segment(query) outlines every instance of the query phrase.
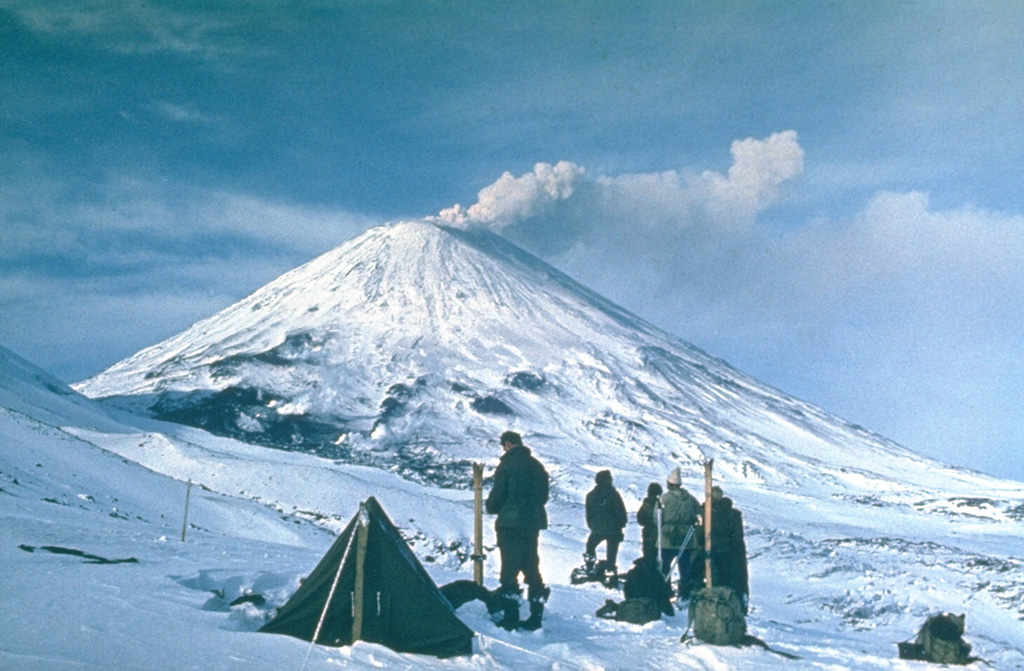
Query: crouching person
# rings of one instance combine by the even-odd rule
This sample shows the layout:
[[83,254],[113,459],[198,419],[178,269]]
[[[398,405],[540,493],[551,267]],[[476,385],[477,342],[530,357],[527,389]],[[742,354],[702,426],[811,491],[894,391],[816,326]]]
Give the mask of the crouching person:
[[618,603],[608,599],[605,604],[596,614],[600,617],[638,624],[643,624],[659,619],[661,615],[673,616],[675,612],[672,603],[672,591],[658,567],[656,559],[652,556],[642,556],[634,561],[633,566],[626,575],[623,587],[624,602]]

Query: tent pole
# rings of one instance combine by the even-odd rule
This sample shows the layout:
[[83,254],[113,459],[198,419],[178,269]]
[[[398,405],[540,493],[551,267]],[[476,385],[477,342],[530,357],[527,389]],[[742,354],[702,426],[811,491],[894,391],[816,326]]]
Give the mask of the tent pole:
[[705,498],[704,523],[705,545],[705,582],[708,589],[712,588],[712,563],[711,559],[712,543],[712,473],[713,459],[709,459],[705,464]]
[[364,603],[365,561],[369,528],[363,519],[360,519],[356,530],[356,556],[355,581],[352,604],[353,610],[352,643],[362,638],[364,610]]
[[483,564],[484,560],[483,547],[482,517],[483,513],[482,497],[483,481],[483,465],[480,461],[472,463],[473,475],[474,497],[474,553],[472,557],[474,564],[474,581],[479,585],[483,585]]
[[312,650],[318,639],[329,608],[332,602],[348,554],[352,546],[353,536],[350,535],[348,542],[339,563],[326,600],[308,649],[301,669],[305,671]]

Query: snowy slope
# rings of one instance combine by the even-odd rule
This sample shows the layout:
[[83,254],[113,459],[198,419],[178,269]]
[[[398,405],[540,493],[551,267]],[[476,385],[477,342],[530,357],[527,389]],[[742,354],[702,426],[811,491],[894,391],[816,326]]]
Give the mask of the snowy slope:
[[246,441],[300,450],[399,472],[408,479],[451,487],[465,486],[468,462],[494,454],[496,436],[507,427],[520,430],[534,449],[557,469],[557,482],[575,492],[587,486],[595,468],[610,467],[641,496],[647,482],[681,463],[692,478],[707,458],[714,458],[718,475],[726,481],[825,496],[928,491],[936,484],[967,495],[998,485],[986,478],[923,459],[886,440],[749,378],[722,362],[629,314],[494,234],[453,229],[422,221],[398,223],[374,229],[274,281],[232,307],[76,386],[85,394]]
[[[1024,486],[1005,482],[983,499],[953,496],[936,488],[930,497],[854,497],[840,493],[823,498],[746,483],[727,484],[745,513],[752,582],[751,632],[779,650],[801,657],[794,661],[758,648],[720,648],[680,640],[688,625],[683,614],[641,627],[599,620],[593,612],[616,593],[595,586],[569,587],[567,577],[583,546],[581,502],[566,495],[551,504],[552,528],[541,536],[542,569],[554,591],[542,631],[507,633],[491,624],[479,604],[466,604],[458,613],[478,634],[473,657],[442,661],[395,653],[370,643],[337,650],[254,632],[320,558],[343,523],[369,494],[379,498],[438,584],[471,575],[463,546],[472,529],[470,492],[432,488],[377,469],[341,464],[311,455],[251,446],[190,428],[122,415],[116,417],[0,348],[0,582],[9,616],[0,634],[0,670],[167,669],[239,670],[416,668],[429,670],[594,669],[911,669],[925,666],[895,660],[896,642],[910,637],[927,614],[941,609],[968,612],[966,637],[977,653],[1000,669],[1024,668],[1020,537],[1024,531]],[[193,480],[187,541],[180,541],[186,480]],[[631,525],[621,554],[628,559],[638,554],[638,530]],[[260,593],[268,603],[229,606],[235,596]],[[44,547],[72,549],[112,563],[93,563],[85,557],[48,551]],[[485,576],[490,587],[496,584],[496,562],[488,560]],[[488,527],[484,543],[493,548],[493,535]]]

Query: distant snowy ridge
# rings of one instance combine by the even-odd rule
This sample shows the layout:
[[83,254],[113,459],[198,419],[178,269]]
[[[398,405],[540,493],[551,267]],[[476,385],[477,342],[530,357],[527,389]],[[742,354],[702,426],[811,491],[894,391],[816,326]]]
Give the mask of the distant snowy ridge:
[[554,467],[557,482],[574,491],[586,485],[596,468],[612,468],[636,489],[681,463],[693,478],[706,458],[715,458],[716,473],[726,481],[806,491],[859,493],[942,486],[974,491],[991,479],[921,458],[883,438],[747,377],[727,364],[637,318],[494,234],[448,228],[426,220],[377,227],[275,280],[231,307],[75,386],[81,393],[225,435],[398,471],[407,477],[444,486],[466,486],[467,461],[496,456],[495,436],[508,427],[522,431],[533,448]]

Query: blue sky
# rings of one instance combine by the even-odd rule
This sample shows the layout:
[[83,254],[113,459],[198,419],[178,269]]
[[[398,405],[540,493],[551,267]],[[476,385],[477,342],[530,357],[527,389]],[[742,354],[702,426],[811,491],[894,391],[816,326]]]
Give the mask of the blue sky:
[[1024,153],[1024,3],[784,2],[517,3],[508,9],[477,2],[76,2],[0,0],[0,343],[69,381],[79,380],[190,325],[372,225],[399,218],[439,216],[457,224],[496,229],[629,309],[764,381],[946,462],[1024,479],[1024,192],[1020,176]]

